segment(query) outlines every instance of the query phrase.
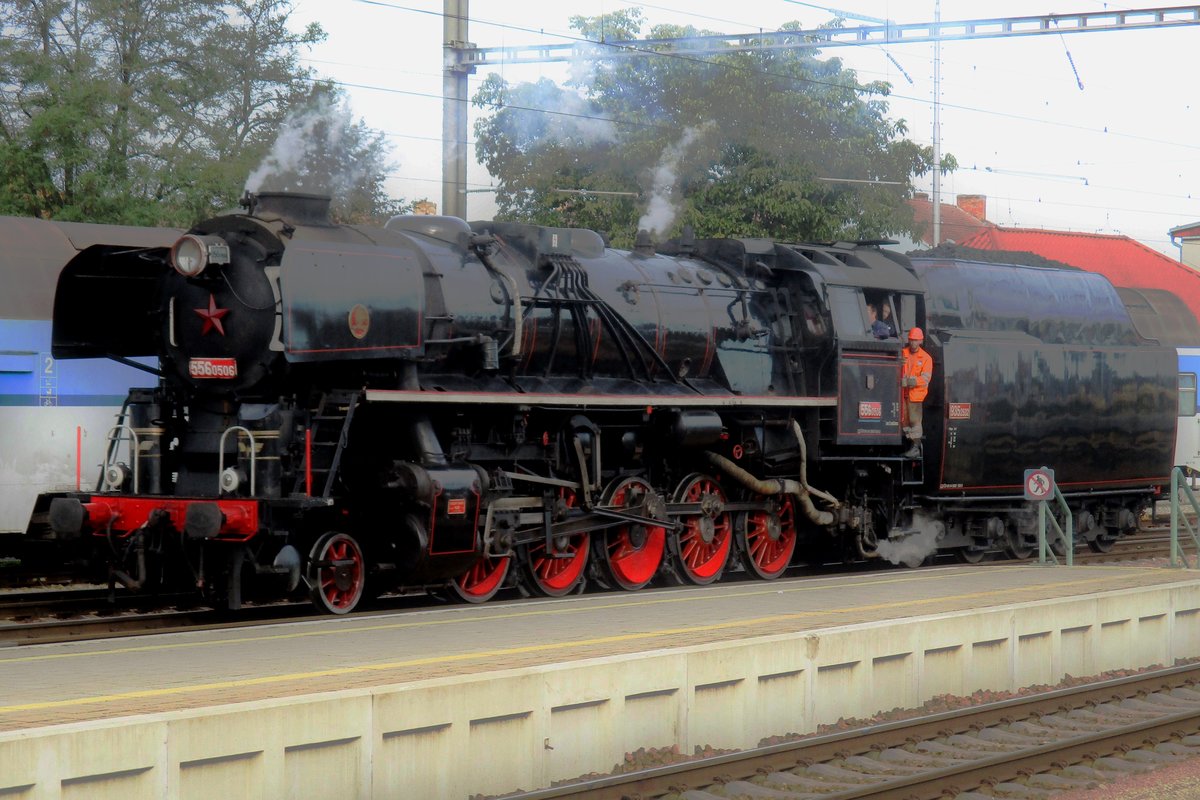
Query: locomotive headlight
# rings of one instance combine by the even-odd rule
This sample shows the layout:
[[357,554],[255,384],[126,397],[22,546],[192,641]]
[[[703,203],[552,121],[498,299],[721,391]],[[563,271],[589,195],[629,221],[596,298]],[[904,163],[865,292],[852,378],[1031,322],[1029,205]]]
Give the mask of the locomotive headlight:
[[104,473],[104,482],[109,490],[119,490],[125,483],[128,477],[128,468],[123,463],[115,463],[108,466]]
[[228,467],[223,470],[219,477],[219,483],[221,491],[227,493],[235,493],[245,480],[245,474],[238,467]]
[[188,234],[179,239],[172,248],[171,259],[173,268],[185,277],[194,277],[200,274],[208,264],[228,264],[230,260],[230,251],[228,243],[219,236]]

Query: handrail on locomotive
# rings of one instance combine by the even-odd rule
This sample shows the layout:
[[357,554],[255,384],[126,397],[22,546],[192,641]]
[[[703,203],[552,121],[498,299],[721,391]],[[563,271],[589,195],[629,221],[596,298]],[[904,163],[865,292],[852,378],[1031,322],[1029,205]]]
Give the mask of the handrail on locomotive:
[[132,463],[132,470],[133,492],[138,494],[139,488],[140,446],[137,432],[129,423],[122,423],[111,427],[106,436],[109,445],[106,449],[105,461],[101,470],[103,485],[112,490],[120,489],[127,477],[120,462],[116,461],[116,449],[124,437],[121,432],[128,432],[130,443],[130,459]]
[[226,437],[232,432],[244,433],[249,440],[250,465],[249,470],[249,491],[251,496],[256,494],[257,457],[254,433],[244,426],[238,425],[230,426],[222,433],[218,447],[218,491],[222,493],[233,493],[239,488],[242,479],[235,467],[230,467],[231,472],[226,472],[225,465],[225,445]]

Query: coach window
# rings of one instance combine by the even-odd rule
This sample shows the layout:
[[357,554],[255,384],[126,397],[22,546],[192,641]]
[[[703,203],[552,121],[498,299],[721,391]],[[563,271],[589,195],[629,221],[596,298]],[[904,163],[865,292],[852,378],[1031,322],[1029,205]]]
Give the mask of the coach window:
[[1196,415],[1197,411],[1197,373],[1179,373],[1178,378],[1178,415],[1188,417]]

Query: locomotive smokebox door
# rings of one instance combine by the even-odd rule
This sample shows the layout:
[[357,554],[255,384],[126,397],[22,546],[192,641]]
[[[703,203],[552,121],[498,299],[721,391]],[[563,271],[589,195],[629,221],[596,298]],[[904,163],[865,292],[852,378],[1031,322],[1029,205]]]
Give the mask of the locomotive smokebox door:
[[839,372],[838,444],[899,444],[901,440],[901,364],[899,356],[895,352],[861,353],[844,352]]

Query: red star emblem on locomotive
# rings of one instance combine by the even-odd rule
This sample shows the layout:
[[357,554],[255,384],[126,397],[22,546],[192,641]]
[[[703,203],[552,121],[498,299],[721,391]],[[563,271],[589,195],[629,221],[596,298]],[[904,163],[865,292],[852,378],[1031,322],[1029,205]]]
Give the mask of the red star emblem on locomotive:
[[214,295],[210,293],[210,300],[207,308],[196,308],[192,310],[204,321],[201,335],[207,334],[210,330],[214,328],[224,337],[225,333],[221,319],[224,316],[229,313],[229,309],[218,309],[216,303]]

